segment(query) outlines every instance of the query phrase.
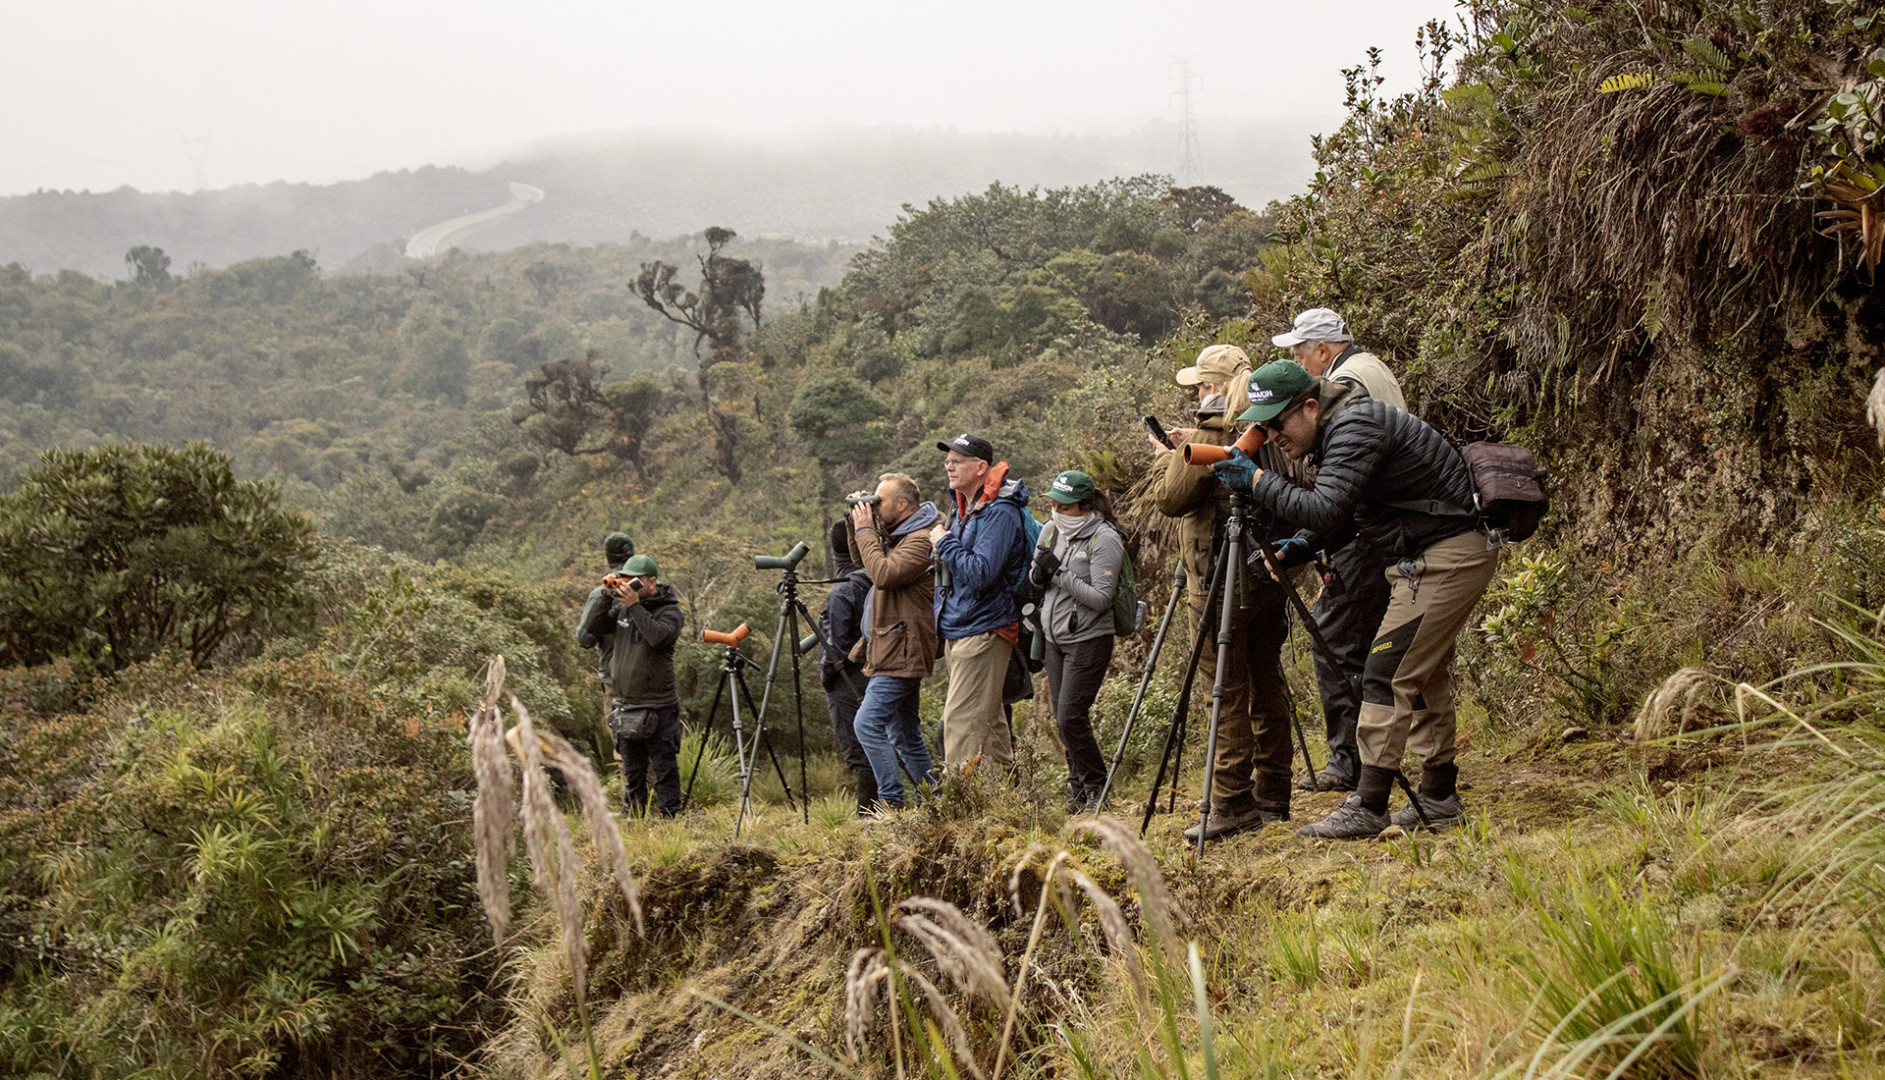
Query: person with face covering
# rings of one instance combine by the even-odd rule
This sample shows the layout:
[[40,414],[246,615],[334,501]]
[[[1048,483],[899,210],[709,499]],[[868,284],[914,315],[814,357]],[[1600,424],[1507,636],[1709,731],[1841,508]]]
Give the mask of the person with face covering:
[[[1289,818],[1291,753],[1289,704],[1280,653],[1288,632],[1283,588],[1263,574],[1241,573],[1239,595],[1233,599],[1232,640],[1213,771],[1212,804],[1202,830],[1207,841]],[[1154,442],[1158,455],[1154,463],[1156,504],[1161,513],[1179,520],[1179,538],[1188,581],[1188,610],[1192,634],[1215,636],[1218,615],[1209,592],[1212,566],[1230,510],[1229,493],[1205,465],[1186,465],[1182,454]],[[1194,388],[1200,404],[1197,427],[1173,429],[1169,434],[1180,450],[1188,443],[1231,445],[1243,429],[1234,418],[1246,408],[1245,388],[1251,364],[1246,354],[1234,345],[1205,347],[1195,364],[1176,373],[1178,385]],[[1283,526],[1265,514],[1245,514],[1250,539],[1278,535]],[[1207,643],[1196,676],[1202,693],[1207,693],[1216,675],[1216,649]],[[1284,467],[1281,457],[1267,447],[1258,452],[1269,464]],[[1197,840],[1197,824],[1187,831],[1187,840]]]
[[1072,469],[1058,475],[1045,493],[1054,505],[1044,531],[1053,530],[1051,546],[1043,539],[1030,570],[1030,581],[1041,596],[1040,617],[1050,698],[1069,772],[1066,807],[1071,814],[1095,807],[1106,782],[1106,766],[1091,725],[1091,711],[1116,647],[1112,606],[1118,577],[1126,555],[1124,537],[1106,499],[1086,473]]

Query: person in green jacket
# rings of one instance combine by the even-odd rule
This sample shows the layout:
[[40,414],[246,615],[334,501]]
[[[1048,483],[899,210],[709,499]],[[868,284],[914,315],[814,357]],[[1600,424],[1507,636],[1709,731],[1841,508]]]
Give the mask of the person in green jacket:
[[623,770],[623,802],[629,813],[646,814],[649,805],[648,774],[653,771],[655,806],[664,817],[679,813],[682,797],[678,759],[681,731],[673,654],[685,621],[674,589],[659,582],[657,562],[645,554],[637,554],[624,562],[620,575],[609,582],[610,604],[594,612],[577,628],[577,644],[601,649],[600,672],[611,693],[608,721]]

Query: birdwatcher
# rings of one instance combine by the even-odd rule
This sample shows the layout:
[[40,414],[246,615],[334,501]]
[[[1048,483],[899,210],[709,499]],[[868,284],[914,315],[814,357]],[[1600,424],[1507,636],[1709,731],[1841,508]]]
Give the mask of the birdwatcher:
[[[1314,658],[1319,691],[1323,705],[1328,758],[1319,774],[1304,777],[1299,786],[1310,791],[1354,791],[1361,767],[1355,738],[1360,715],[1344,683],[1361,678],[1368,651],[1388,605],[1390,592],[1384,572],[1389,562],[1366,541],[1356,537],[1346,544],[1320,553],[1318,569],[1323,583],[1311,613],[1334,655],[1316,651]],[[1399,382],[1383,360],[1356,345],[1345,321],[1329,308],[1312,308],[1299,313],[1290,331],[1271,337],[1274,345],[1289,350],[1309,374],[1353,385],[1374,399],[1404,410],[1407,406]],[[1293,552],[1291,565],[1313,552]]]
[[1408,749],[1423,758],[1418,798],[1434,826],[1457,824],[1463,814],[1457,790],[1453,664],[1456,638],[1497,570],[1498,553],[1478,518],[1449,509],[1472,507],[1474,491],[1465,459],[1441,433],[1404,411],[1361,394],[1342,382],[1314,376],[1293,360],[1266,363],[1251,376],[1244,419],[1265,425],[1273,443],[1296,461],[1314,456],[1318,466],[1313,488],[1305,490],[1240,453],[1214,467],[1225,484],[1250,493],[1253,502],[1303,527],[1298,539],[1312,549],[1337,543],[1346,532],[1356,532],[1388,557],[1391,598],[1365,662],[1357,743],[1361,765],[1356,789],[1331,815],[1298,831],[1301,836],[1335,839],[1372,838],[1392,823],[1407,828],[1421,823],[1411,804],[1388,816],[1391,789]]
[[1040,621],[1049,694],[1068,769],[1066,807],[1071,814],[1095,808],[1106,783],[1106,766],[1091,725],[1091,708],[1100,690],[1116,646],[1113,600],[1126,552],[1124,536],[1107,499],[1085,472],[1071,469],[1058,475],[1045,493],[1053,505],[1049,524],[1055,532],[1051,548],[1043,538],[1030,571],[1031,582],[1041,596]]
[[1025,522],[1029,493],[1024,481],[1010,477],[1008,462],[996,462],[992,444],[978,435],[966,433],[936,445],[945,453],[945,470],[953,499],[953,513],[931,529],[938,580],[935,596],[936,624],[950,667],[943,717],[944,758],[947,769],[958,769],[977,757],[1006,769],[1012,762],[1012,739],[1003,699],[1004,684],[1019,634],[1019,614],[1014,595],[1032,557]]
[[853,556],[850,543],[852,523],[847,519],[833,523],[828,539],[832,560],[831,577],[835,579],[820,617],[820,631],[826,642],[820,660],[820,675],[841,760],[854,773],[859,814],[868,813],[877,800],[876,776],[855,732],[855,720],[867,682],[862,662],[849,656],[862,640],[866,598],[872,582]]
[[673,653],[683,626],[683,614],[673,587],[660,583],[658,565],[650,555],[635,554],[624,561],[620,571],[604,580],[611,598],[607,608],[593,615],[577,629],[577,643],[601,648],[602,676],[612,695],[607,719],[622,766],[624,807],[630,814],[643,815],[649,810],[648,774],[653,771],[655,808],[665,817],[675,816],[681,808],[682,796],[678,758],[681,730]]
[[[1230,662],[1226,671],[1212,781],[1212,805],[1202,824],[1205,839],[1212,840],[1290,818],[1290,708],[1280,656],[1288,629],[1283,588],[1266,574],[1243,573],[1232,619]],[[1178,535],[1187,578],[1187,603],[1192,635],[1216,636],[1218,616],[1210,594],[1211,572],[1230,512],[1229,493],[1206,465],[1186,465],[1183,455],[1153,440],[1156,506],[1163,515],[1178,519]],[[1252,363],[1241,348],[1220,343],[1202,349],[1194,364],[1175,373],[1175,382],[1193,390],[1199,403],[1197,425],[1167,432],[1180,452],[1187,443],[1221,446],[1233,443],[1243,429],[1236,417],[1246,408],[1245,388]],[[1283,527],[1263,513],[1245,515],[1255,542],[1277,534]],[[1201,654],[1196,679],[1206,688],[1216,679],[1216,649],[1208,643]],[[1273,468],[1287,472],[1287,462],[1267,446],[1258,455]],[[1197,842],[1199,827],[1196,823],[1185,833],[1187,841]]]
[[1404,395],[1397,378],[1379,357],[1357,345],[1344,319],[1329,308],[1310,308],[1297,315],[1290,330],[1272,337],[1273,344],[1290,351],[1294,359],[1313,376],[1347,382],[1361,387],[1374,399],[1407,412]]
[[933,760],[921,732],[918,710],[921,681],[933,672],[937,641],[933,611],[932,544],[929,529],[941,517],[933,504],[922,499],[917,482],[903,473],[885,473],[875,490],[876,505],[858,501],[848,519],[851,556],[870,580],[861,623],[864,633],[849,655],[860,663],[868,682],[854,720],[854,732],[874,775],[877,808],[901,809],[906,803],[898,761],[918,785],[935,782]]
[[[624,562],[635,554],[633,541],[627,533],[613,530],[604,537],[603,546],[605,561],[605,575],[616,573]],[[598,641],[583,641],[581,628],[589,625],[598,612],[605,611],[613,599],[611,591],[606,584],[599,584],[590,591],[578,620],[578,642],[584,649],[597,648]],[[598,655],[598,674],[606,678],[604,657]]]

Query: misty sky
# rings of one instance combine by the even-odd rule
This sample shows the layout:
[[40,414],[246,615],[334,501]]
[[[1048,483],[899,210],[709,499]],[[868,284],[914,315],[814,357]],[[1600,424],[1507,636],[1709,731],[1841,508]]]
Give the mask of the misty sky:
[[1113,134],[1177,116],[1175,56],[1193,56],[1196,109],[1208,182],[1214,123],[1258,121],[1307,136],[1340,122],[1343,67],[1361,62],[1370,44],[1384,48],[1390,92],[1414,85],[1414,31],[1427,17],[1453,18],[1453,0],[1179,0],[1175,2],[983,0],[921,5],[854,0],[644,2],[572,0],[327,0],[291,5],[242,0],[0,0],[0,195],[47,189],[190,190],[196,183],[195,151],[208,187],[277,180],[328,182],[429,163],[485,166],[544,138],[657,125],[771,138],[829,123],[950,126],[964,131]]

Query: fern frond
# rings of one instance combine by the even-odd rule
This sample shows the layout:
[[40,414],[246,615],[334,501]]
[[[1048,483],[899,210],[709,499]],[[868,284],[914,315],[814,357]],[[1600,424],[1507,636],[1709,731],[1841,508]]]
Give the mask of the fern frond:
[[1682,46],[1685,52],[1698,61],[1720,73],[1725,73],[1729,68],[1729,59],[1711,40],[1698,35],[1692,35],[1683,41]]
[[1653,84],[1654,76],[1646,71],[1612,76],[1604,80],[1599,87],[1599,93],[1609,94],[1626,90],[1646,88]]

